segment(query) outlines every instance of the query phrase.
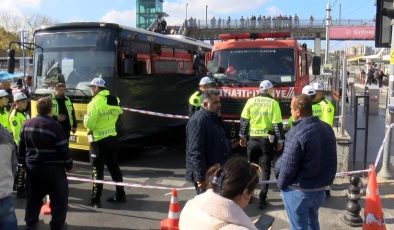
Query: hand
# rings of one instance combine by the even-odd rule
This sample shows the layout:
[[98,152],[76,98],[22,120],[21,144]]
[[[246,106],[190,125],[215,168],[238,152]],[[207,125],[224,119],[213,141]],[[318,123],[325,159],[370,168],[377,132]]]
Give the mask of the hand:
[[57,120],[60,122],[64,121],[65,119],[66,121],[66,116],[62,114],[60,114],[57,116]]
[[277,143],[276,149],[277,151],[281,151],[283,147],[283,144],[279,143]]
[[71,128],[71,131],[74,135],[75,133],[77,129],[78,128]]
[[239,142],[240,146],[245,147],[246,147],[247,144],[246,137],[241,137]]
[[237,139],[232,139],[231,142],[231,147],[232,149],[236,148],[239,144],[239,140]]
[[200,188],[203,186],[203,181],[198,181],[196,182],[199,189]]

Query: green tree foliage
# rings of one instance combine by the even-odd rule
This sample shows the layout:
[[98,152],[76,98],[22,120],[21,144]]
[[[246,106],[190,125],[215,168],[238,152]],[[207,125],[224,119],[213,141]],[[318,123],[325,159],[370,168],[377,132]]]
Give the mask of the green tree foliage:
[[[0,56],[2,57],[7,56],[7,50],[11,41],[19,41],[18,34],[9,32],[7,32],[4,28],[0,27]],[[15,47],[16,49],[17,54],[20,52],[19,48]]]

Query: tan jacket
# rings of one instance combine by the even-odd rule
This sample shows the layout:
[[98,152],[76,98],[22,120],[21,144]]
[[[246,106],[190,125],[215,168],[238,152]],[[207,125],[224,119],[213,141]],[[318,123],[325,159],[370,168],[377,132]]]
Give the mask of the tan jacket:
[[200,229],[209,230],[244,230],[248,229],[257,230],[257,229],[251,220],[241,208],[236,203],[213,192],[213,190],[209,188],[205,193],[198,195],[193,199],[188,201],[182,211],[180,217],[179,228],[182,230],[202,230]]

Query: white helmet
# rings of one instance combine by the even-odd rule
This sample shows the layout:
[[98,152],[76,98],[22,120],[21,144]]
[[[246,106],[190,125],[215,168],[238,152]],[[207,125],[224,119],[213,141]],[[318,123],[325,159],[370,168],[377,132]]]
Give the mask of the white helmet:
[[302,90],[302,94],[310,96],[316,95],[316,92],[314,88],[310,85],[305,85],[307,86],[304,86]]
[[7,96],[9,96],[9,95],[5,90],[1,89],[0,92],[0,98]]
[[265,80],[261,82],[259,87],[261,91],[262,90],[267,90],[271,88],[273,88],[273,84],[268,80]]
[[27,97],[24,93],[20,92],[16,93],[14,96],[14,100],[15,102],[23,100],[26,100],[27,98]]
[[316,82],[312,84],[313,89],[316,91],[323,91],[324,89],[324,88],[323,84],[319,82]]
[[211,77],[206,77],[208,76],[201,78],[200,83],[199,81],[199,85],[206,85],[211,84],[214,82],[209,78]]

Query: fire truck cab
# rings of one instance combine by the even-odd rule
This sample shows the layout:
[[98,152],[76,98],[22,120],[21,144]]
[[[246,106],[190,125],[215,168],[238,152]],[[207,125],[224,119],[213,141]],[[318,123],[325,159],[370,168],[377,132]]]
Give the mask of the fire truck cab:
[[[224,119],[238,120],[247,99],[257,95],[260,82],[264,80],[268,80],[272,82],[274,86],[274,97],[279,101],[283,118],[288,118],[290,115],[290,102],[293,95],[301,93],[302,87],[310,83],[313,69],[313,75],[320,75],[320,57],[314,56],[308,51],[306,45],[301,45],[294,39],[290,38],[290,33],[286,32],[276,32],[274,33],[259,33],[222,34],[218,37],[222,40],[214,44],[211,52],[206,60],[211,60],[207,67],[216,83],[216,88],[220,91],[222,108],[221,112]],[[231,138],[238,138],[238,124],[231,123],[228,131]]]

